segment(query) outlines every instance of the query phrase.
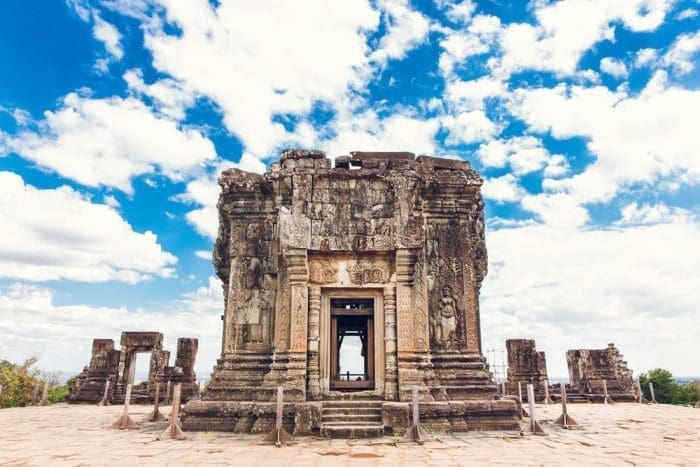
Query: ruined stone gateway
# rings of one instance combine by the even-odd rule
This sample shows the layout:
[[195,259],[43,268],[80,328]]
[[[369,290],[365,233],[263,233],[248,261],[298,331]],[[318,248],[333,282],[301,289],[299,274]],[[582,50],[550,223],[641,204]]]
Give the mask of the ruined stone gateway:
[[120,342],[121,349],[116,351],[113,339],[93,339],[90,363],[78,376],[69,396],[69,403],[98,402],[103,398],[106,381],[110,381],[108,400],[112,403],[123,403],[127,385],[134,383],[137,355],[146,353],[149,360],[149,373],[146,381],[133,386],[131,399],[131,403],[153,403],[155,396],[155,383],[161,383],[160,399],[165,399],[165,386],[168,381],[174,384],[181,383],[182,399],[187,400],[195,396],[198,390],[194,368],[199,339],[193,338],[178,338],[176,358],[173,366],[169,366],[170,351],[163,349],[163,334],[156,332],[122,332]]
[[[223,283],[225,298],[222,350],[202,401],[191,401],[185,406],[184,429],[248,432],[265,432],[274,427],[276,387],[284,386],[285,403],[284,426],[290,433],[335,436],[373,436],[408,429],[411,386],[419,386],[422,424],[445,431],[518,428],[516,402],[500,399],[481,351],[478,296],[487,266],[480,178],[467,162],[401,153],[356,152],[335,159],[335,168],[320,151],[286,150],[266,174],[259,175],[232,168],[220,176],[219,233],[214,252],[214,266]],[[350,342],[356,342],[353,369],[344,358]]]
[[602,402],[604,398],[603,380],[605,379],[608,393],[614,401],[635,402],[639,396],[633,377],[633,372],[628,368],[627,363],[614,344],[610,343],[605,349],[582,349],[568,350],[566,355],[570,382],[571,386],[580,393],[586,395],[592,402]]
[[506,389],[506,393],[510,395],[518,395],[518,382],[521,383],[523,400],[527,401],[527,395],[526,384],[533,384],[534,393],[536,401],[543,401],[546,395],[545,388],[548,382],[545,354],[543,351],[537,351],[535,345],[535,341],[531,339],[507,339],[506,343],[508,362],[507,380],[505,383]]

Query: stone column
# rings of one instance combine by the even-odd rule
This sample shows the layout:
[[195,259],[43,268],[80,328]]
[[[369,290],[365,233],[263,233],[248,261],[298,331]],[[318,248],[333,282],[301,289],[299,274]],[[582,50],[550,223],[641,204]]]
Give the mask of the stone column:
[[307,369],[307,398],[313,400],[318,400],[320,397],[320,390],[319,347],[319,328],[321,301],[321,288],[317,286],[313,286],[309,288],[309,313],[308,336]]
[[479,311],[479,305],[475,287],[475,277],[473,264],[469,258],[470,254],[467,248],[462,260],[463,268],[463,280],[465,311],[465,322],[466,352],[481,354]]
[[398,384],[397,351],[396,301],[396,288],[394,284],[389,284],[384,289],[384,296],[383,300],[384,306],[385,336],[385,400],[396,400],[398,397]]
[[411,389],[412,385],[424,386],[424,381],[419,369],[424,359],[416,351],[414,325],[415,312],[412,297],[415,264],[417,257],[414,251],[407,249],[401,249],[396,252],[396,274],[397,278],[396,295],[396,306],[398,357],[398,372],[399,400],[411,400]]
[[290,287],[290,325],[289,348],[289,368],[288,375],[295,386],[299,387],[305,397],[306,386],[305,382],[306,374],[307,339],[309,306],[308,291],[308,274],[307,251],[303,249],[290,249],[287,254],[288,275]]

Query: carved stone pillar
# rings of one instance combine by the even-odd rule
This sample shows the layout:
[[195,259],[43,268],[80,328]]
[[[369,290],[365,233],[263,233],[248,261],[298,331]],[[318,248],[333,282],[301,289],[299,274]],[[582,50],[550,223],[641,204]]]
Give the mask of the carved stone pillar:
[[389,284],[384,289],[384,302],[385,338],[385,400],[396,400],[398,397],[398,377],[397,354],[396,298],[396,288],[393,284]]
[[309,290],[309,325],[308,330],[307,375],[307,398],[311,400],[318,400],[320,397],[320,390],[319,347],[319,328],[321,301],[321,289],[317,286],[312,286]]
[[396,293],[398,344],[398,352],[410,352],[414,351],[413,328],[413,313],[411,299],[411,287],[413,284],[413,278],[416,255],[410,250],[401,249],[396,251],[396,266],[397,282]]
[[295,248],[288,250],[286,254],[287,262],[287,269],[290,287],[290,326],[287,379],[290,385],[301,391],[301,395],[305,400],[306,385],[305,381],[306,377],[307,340],[308,322],[308,273],[307,250]]
[[463,281],[465,312],[465,320],[466,352],[479,354],[481,353],[478,304],[478,298],[475,287],[475,278],[473,264],[466,259],[463,263]]

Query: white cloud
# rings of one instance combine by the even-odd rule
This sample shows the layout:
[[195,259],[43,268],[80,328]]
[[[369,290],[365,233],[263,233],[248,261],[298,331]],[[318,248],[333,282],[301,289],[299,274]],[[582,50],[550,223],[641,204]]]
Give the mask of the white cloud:
[[651,48],[645,48],[637,51],[635,58],[635,66],[639,68],[649,66],[653,64],[657,61],[658,57],[658,50]]
[[563,175],[568,169],[568,163],[562,155],[550,155],[548,151],[543,145],[541,140],[532,136],[521,136],[508,139],[495,139],[480,145],[476,154],[484,166],[501,168],[509,164],[514,175],[518,177],[525,174],[541,170],[546,167],[546,175],[555,176]]
[[371,55],[370,59],[384,65],[389,59],[400,59],[405,57],[406,53],[426,40],[430,29],[430,22],[428,18],[419,12],[411,9],[408,0],[378,0],[378,6],[382,10],[387,28],[386,34],[380,39],[379,46]]
[[629,72],[624,62],[611,57],[603,57],[600,62],[600,70],[605,73],[617,78],[625,78],[628,76]]
[[97,60],[94,67],[101,73],[106,73],[111,62],[121,60],[125,54],[121,42],[122,35],[117,28],[103,19],[97,9],[90,6],[89,0],[67,0],[68,4],[84,22],[89,23],[92,21],[92,28],[93,37],[103,44],[108,55]]
[[700,31],[693,34],[683,34],[677,38],[666,53],[661,59],[661,63],[666,66],[671,67],[677,73],[681,75],[688,74],[695,68],[695,64],[692,59],[700,50]]
[[547,190],[564,191],[572,195],[578,204],[611,200],[623,187],[641,183],[649,184],[672,177],[683,183],[690,183],[700,177],[700,154],[696,149],[698,145],[696,109],[700,107],[700,92],[669,86],[664,71],[656,73],[639,95],[633,96],[621,91],[613,92],[602,86],[588,88],[560,85],[552,89],[519,90],[514,93],[516,97],[511,106],[511,112],[526,122],[532,131],[548,133],[559,139],[582,137],[588,141],[587,148],[597,158],[582,173],[559,180],[544,179],[543,185]]
[[525,194],[524,189],[518,185],[518,179],[510,173],[496,178],[489,178],[485,179],[482,189],[482,193],[485,198],[493,200],[497,202],[515,202],[521,200]]
[[508,89],[507,84],[500,80],[488,76],[484,76],[477,79],[466,81],[459,80],[449,81],[446,85],[445,98],[453,108],[460,110],[483,110],[485,105],[485,100],[489,98],[500,97],[507,97],[508,93]]
[[692,19],[698,17],[699,13],[697,9],[691,8],[687,8],[679,12],[676,16],[676,20],[681,21],[687,19]]
[[195,256],[201,259],[207,260],[210,261],[212,260],[212,252],[208,250],[199,250],[195,252]]
[[636,32],[653,31],[661,24],[672,3],[670,0],[636,0],[613,2],[606,0],[562,0],[554,3],[545,2],[534,11],[538,24],[514,23],[506,27],[501,38],[502,58],[493,63],[496,74],[508,74],[522,70],[550,71],[562,76],[575,74],[581,56],[595,44],[604,40],[615,40],[615,23],[620,22],[628,29]]
[[437,3],[440,8],[446,11],[446,16],[452,21],[458,23],[467,23],[471,18],[476,8],[476,4],[471,0],[438,0]]
[[486,348],[503,347],[504,340],[510,338],[535,338],[538,349],[546,352],[549,375],[566,376],[565,350],[577,348],[604,348],[609,341],[616,343],[636,373],[657,367],[668,368],[676,374],[695,374],[697,369],[693,360],[687,358],[687,351],[696,347],[700,316],[695,310],[700,299],[700,289],[696,286],[700,257],[697,245],[700,241],[700,228],[688,219],[678,218],[669,223],[608,229],[553,228],[548,225],[535,225],[487,232],[490,266],[481,294],[481,319]]
[[684,222],[692,218],[691,214],[686,210],[674,207],[670,207],[663,203],[659,203],[652,205],[647,203],[640,205],[634,202],[624,206],[621,210],[622,218],[615,223],[618,225],[643,225],[663,223]]
[[137,99],[115,97],[103,99],[95,99],[71,93],[64,98],[63,105],[59,110],[46,112],[36,131],[26,129],[11,137],[6,138],[4,152],[12,151],[42,167],[50,169],[65,177],[90,187],[103,186],[113,187],[131,193],[131,178],[145,174],[160,173],[176,181],[185,179],[216,157],[214,145],[198,131],[180,127],[175,121],[154,115],[150,108]]
[[128,70],[124,75],[124,79],[127,83],[130,90],[138,96],[146,96],[152,99],[156,108],[165,115],[174,119],[179,120],[184,119],[186,110],[194,105],[195,101],[195,95],[189,90],[184,88],[182,83],[172,79],[162,79],[150,84],[145,84],[140,69]]
[[53,189],[38,189],[25,183],[20,176],[11,172],[0,172],[0,277],[37,281],[66,279],[89,282],[98,282],[112,280],[133,283],[155,277],[172,277],[177,259],[158,244],[156,235],[151,232],[138,233],[111,207],[105,204],[95,204],[83,195],[66,186]]
[[363,88],[370,74],[367,35],[379,26],[379,15],[366,0],[352,0],[331,3],[321,0],[310,0],[303,2],[222,2],[215,7],[206,0],[183,2],[163,0],[164,19],[182,31],[178,36],[167,33],[164,21],[153,19],[145,24],[145,45],[153,55],[153,67],[169,75],[195,93],[212,99],[224,113],[224,125],[241,140],[247,152],[258,158],[268,157],[279,145],[298,140],[297,132],[288,132],[281,123],[273,121],[274,115],[287,114],[302,115],[310,111],[315,103],[321,101],[333,105],[345,99],[349,89]]
[[501,31],[501,23],[498,17],[486,15],[476,15],[465,30],[453,30],[446,28],[441,29],[445,37],[439,44],[443,50],[439,59],[439,67],[444,77],[450,77],[456,64],[464,62],[468,57],[480,55],[487,53],[494,47]]
[[576,198],[566,193],[541,193],[537,194],[529,194],[523,197],[521,201],[521,207],[525,210],[534,213],[541,222],[550,227],[574,227],[584,225],[589,219],[588,211],[580,205]]
[[450,145],[454,145],[462,143],[474,143],[488,140],[498,135],[501,131],[501,126],[490,120],[483,110],[468,111],[461,112],[454,116],[448,115],[442,117],[441,122],[442,126],[449,132],[446,143]]
[[103,198],[105,204],[115,209],[120,207],[120,204],[116,198],[112,195],[105,195]]
[[0,334],[4,337],[0,342],[0,357],[19,362],[34,354],[39,355],[39,366],[44,370],[60,370],[77,372],[85,365],[89,363],[92,338],[113,338],[118,349],[121,331],[155,331],[164,333],[164,348],[171,351],[170,364],[174,363],[177,337],[195,337],[199,339],[199,348],[195,366],[198,379],[207,379],[210,371],[220,353],[221,331],[221,322],[219,318],[223,311],[223,299],[221,283],[217,278],[210,277],[207,284],[192,292],[184,294],[180,299],[163,305],[162,309],[150,310],[121,307],[99,307],[81,304],[56,305],[52,289],[20,283],[16,283],[0,290]]

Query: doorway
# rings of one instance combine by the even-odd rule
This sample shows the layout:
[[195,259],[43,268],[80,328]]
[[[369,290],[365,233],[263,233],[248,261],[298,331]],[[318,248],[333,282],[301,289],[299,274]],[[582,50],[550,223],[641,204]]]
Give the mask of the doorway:
[[374,355],[374,298],[333,298],[330,302],[331,333],[330,331],[331,369],[330,388],[337,390],[366,390],[375,388]]

